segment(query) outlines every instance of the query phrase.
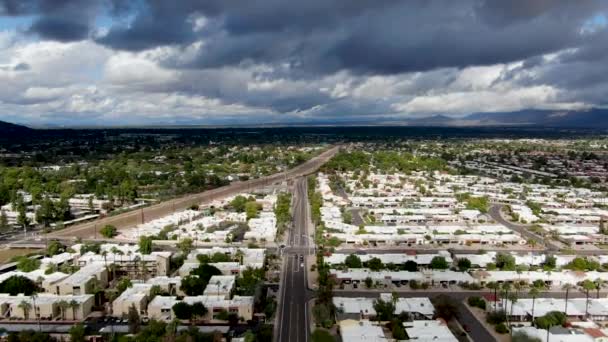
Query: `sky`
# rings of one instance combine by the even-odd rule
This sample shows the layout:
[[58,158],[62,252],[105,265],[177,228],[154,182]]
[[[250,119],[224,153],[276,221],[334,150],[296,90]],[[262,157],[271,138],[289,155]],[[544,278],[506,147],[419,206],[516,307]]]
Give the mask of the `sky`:
[[458,117],[477,112],[506,112],[531,109],[564,110],[585,110],[608,105],[608,0],[313,0],[299,1],[277,0],[0,0],[0,120],[31,125],[100,126],[124,125],[322,123],[377,122],[440,115]]

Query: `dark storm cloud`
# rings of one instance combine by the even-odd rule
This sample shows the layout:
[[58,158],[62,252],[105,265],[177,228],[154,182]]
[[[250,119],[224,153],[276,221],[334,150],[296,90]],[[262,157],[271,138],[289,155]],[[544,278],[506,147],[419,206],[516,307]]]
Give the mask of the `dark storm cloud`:
[[43,39],[53,40],[65,42],[82,40],[88,38],[94,28],[95,18],[103,11],[107,10],[111,13],[117,13],[117,8],[128,8],[122,4],[124,0],[27,0],[0,0],[0,16],[34,16],[33,22],[27,31],[27,33],[38,35]]
[[[0,11],[6,15],[38,15],[30,30],[44,38],[65,41],[83,39],[91,34],[95,16],[100,14],[129,20],[118,20],[98,42],[114,49],[137,51],[163,46],[185,47],[201,39],[205,44],[194,58],[188,61],[167,61],[166,66],[189,68],[211,68],[244,63],[289,63],[310,74],[323,74],[341,70],[350,70],[358,73],[387,74],[428,70],[444,67],[462,67],[515,61],[580,45],[580,28],[593,14],[608,7],[604,0],[580,0],[575,2],[567,0],[460,0],[407,1],[389,0],[316,0],[300,1],[264,0],[249,2],[238,0],[182,0],[178,1],[152,0],[129,1],[123,0],[0,0]],[[195,31],[194,20],[203,16],[209,25],[201,31]]]
[[[148,1],[136,11],[135,19],[127,26],[116,26],[100,42],[114,48],[130,50],[141,50],[163,45],[183,46],[201,39],[205,42],[195,59],[186,63],[171,61],[166,65],[193,68],[212,68],[249,62],[258,63],[290,62],[311,73],[326,73],[341,70],[351,70],[359,73],[390,74],[446,67],[461,67],[509,62],[577,46],[580,42],[580,28],[593,13],[606,6],[606,2],[587,0],[577,1],[575,6],[571,1],[530,0],[504,1],[499,0],[475,1],[324,1],[318,0],[293,2],[266,0],[249,3],[227,0],[226,1],[182,1],[170,6],[164,1]],[[212,25],[210,30],[200,33],[194,32],[192,23],[186,19],[203,15]]]
[[85,39],[88,37],[90,28],[89,23],[85,20],[73,20],[67,19],[63,15],[49,16],[45,16],[38,19],[31,26],[28,31],[35,34],[39,35],[41,38],[65,42]]

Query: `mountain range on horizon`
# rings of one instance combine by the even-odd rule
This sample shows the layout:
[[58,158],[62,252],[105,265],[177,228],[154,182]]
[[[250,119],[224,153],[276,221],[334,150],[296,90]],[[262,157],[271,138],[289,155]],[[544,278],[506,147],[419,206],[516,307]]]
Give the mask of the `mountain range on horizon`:
[[[453,117],[439,114],[423,117],[404,119],[389,119],[369,121],[345,122],[332,122],[328,121],[318,122],[280,123],[271,124],[276,126],[335,125],[351,126],[356,125],[387,125],[452,127],[507,126],[538,127],[579,128],[608,129],[608,109],[595,108],[588,110],[524,110],[509,112],[488,112],[474,113],[459,117]],[[31,133],[33,129],[24,125],[0,121],[0,132],[4,135],[13,135],[25,133]],[[48,125],[47,128],[71,128]],[[193,122],[192,126],[202,126]],[[182,127],[188,127],[188,124],[181,124]],[[167,126],[172,127],[177,125],[169,124]],[[158,127],[163,125],[153,125],[152,127]],[[229,123],[221,126],[231,126]],[[98,128],[108,127],[99,125]],[[146,124],[141,127],[150,127]],[[265,126],[264,123],[258,126]]]

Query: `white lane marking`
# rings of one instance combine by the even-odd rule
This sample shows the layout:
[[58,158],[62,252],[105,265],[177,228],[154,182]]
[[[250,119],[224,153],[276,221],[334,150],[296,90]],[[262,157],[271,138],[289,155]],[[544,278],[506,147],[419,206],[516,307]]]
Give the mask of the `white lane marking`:
[[[286,288],[285,284],[286,282],[285,276],[285,272],[282,273],[284,273],[281,280],[282,291],[281,294],[281,308],[279,326],[279,332],[278,341],[280,342],[281,340],[282,331],[283,317],[284,319],[285,303],[286,302],[285,295]],[[284,270],[288,269],[289,261],[288,259],[287,261],[287,265],[284,265],[283,271]]]
[[309,315],[308,309],[308,305],[307,307],[308,302],[306,300],[304,305],[305,311],[305,315],[304,319],[305,323],[305,342],[308,342],[308,335],[310,328],[308,321],[308,313]]

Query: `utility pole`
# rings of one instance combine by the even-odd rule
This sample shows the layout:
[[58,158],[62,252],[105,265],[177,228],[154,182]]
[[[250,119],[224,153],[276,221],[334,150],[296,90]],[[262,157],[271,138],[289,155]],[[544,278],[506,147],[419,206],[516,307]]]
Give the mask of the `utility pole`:
[[94,238],[96,241],[97,237],[97,225],[95,222],[94,227]]

